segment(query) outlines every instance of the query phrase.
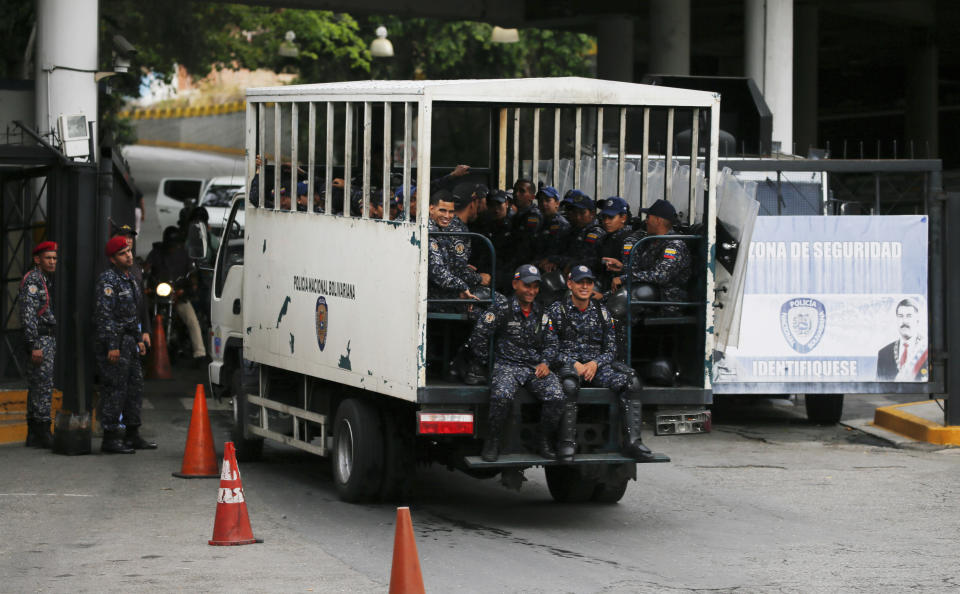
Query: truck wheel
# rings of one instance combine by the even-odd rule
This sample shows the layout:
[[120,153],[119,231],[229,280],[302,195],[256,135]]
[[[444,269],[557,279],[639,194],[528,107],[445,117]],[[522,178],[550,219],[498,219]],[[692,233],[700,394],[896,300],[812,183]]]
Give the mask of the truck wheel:
[[554,500],[561,503],[579,503],[589,501],[593,496],[598,483],[594,480],[584,478],[580,470],[573,466],[546,466],[545,472],[548,489]]
[[599,503],[616,503],[620,501],[624,495],[630,479],[624,478],[622,479],[617,479],[607,482],[602,482],[598,483],[593,493],[592,500]]
[[832,425],[838,423],[842,415],[844,394],[805,394],[805,404],[808,420],[819,425]]
[[384,446],[384,459],[382,483],[380,489],[379,498],[384,502],[401,501],[409,498],[412,492],[413,481],[416,471],[412,439],[402,429],[403,425],[412,426],[402,412],[383,409],[382,415]]
[[245,438],[242,419],[251,419],[251,414],[257,415],[251,412],[246,399],[246,395],[241,382],[242,378],[241,372],[238,368],[231,374],[231,391],[233,395],[233,422],[231,428],[230,435],[235,447],[238,462],[256,461],[261,457],[264,440],[259,438],[249,439]]
[[333,436],[334,446],[331,461],[334,480],[340,499],[347,502],[358,502],[369,501],[377,496],[382,481],[383,459],[383,440],[378,413],[372,406],[355,398],[351,398],[342,402],[338,408],[335,419]]

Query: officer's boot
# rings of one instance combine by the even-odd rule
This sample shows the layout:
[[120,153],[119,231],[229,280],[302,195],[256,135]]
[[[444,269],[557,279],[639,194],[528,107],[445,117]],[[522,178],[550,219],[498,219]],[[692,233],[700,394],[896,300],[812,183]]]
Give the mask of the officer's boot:
[[128,426],[126,429],[126,436],[124,440],[126,446],[136,450],[149,449],[157,449],[157,443],[148,441],[140,436],[138,426]]
[[37,421],[35,425],[35,440],[36,438],[35,446],[39,448],[50,449],[52,448],[53,438],[50,428],[50,420],[44,421]]
[[571,365],[560,370],[561,386],[565,396],[558,434],[557,453],[557,460],[564,462],[573,462],[576,446],[577,401],[579,390],[579,376]]
[[491,400],[489,414],[487,435],[485,439],[481,453],[481,459],[486,462],[495,462],[499,456],[503,429],[511,409],[511,402],[503,400]]
[[630,457],[638,461],[647,461],[653,458],[652,452],[641,441],[642,407],[639,400],[631,400],[622,395],[620,399],[623,434],[622,452],[625,456]]
[[27,422],[27,434],[25,442],[25,447],[38,447],[38,425],[35,421],[29,420]]
[[135,450],[124,442],[122,435],[119,431],[106,431],[105,429],[101,448],[101,452],[106,453],[127,454],[131,454],[135,453]]
[[554,448],[554,437],[557,432],[563,410],[563,401],[550,401],[542,403],[541,412],[541,420],[537,446],[537,453],[542,457],[548,459],[556,459],[556,452]]
[[564,404],[564,409],[560,424],[556,454],[558,462],[573,462],[576,449],[576,437],[577,405],[576,401],[566,401]]

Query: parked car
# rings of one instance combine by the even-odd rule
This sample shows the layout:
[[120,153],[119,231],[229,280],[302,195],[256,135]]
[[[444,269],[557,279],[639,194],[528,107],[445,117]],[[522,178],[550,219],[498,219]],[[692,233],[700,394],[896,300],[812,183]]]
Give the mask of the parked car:
[[156,204],[158,221],[161,228],[178,224],[179,213],[185,206],[199,204],[207,209],[209,216],[209,226],[211,233],[219,236],[225,223],[234,195],[245,188],[245,179],[241,176],[218,176],[206,180],[194,178],[165,178],[161,180],[157,192]]

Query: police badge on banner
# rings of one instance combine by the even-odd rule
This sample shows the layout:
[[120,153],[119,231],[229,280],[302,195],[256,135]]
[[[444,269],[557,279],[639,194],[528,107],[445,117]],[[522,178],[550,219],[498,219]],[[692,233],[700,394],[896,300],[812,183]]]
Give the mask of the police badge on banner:
[[922,382],[928,380],[927,313],[927,218],[923,216],[845,216],[787,217],[758,217],[750,248],[738,346],[730,346],[713,368],[713,382]]

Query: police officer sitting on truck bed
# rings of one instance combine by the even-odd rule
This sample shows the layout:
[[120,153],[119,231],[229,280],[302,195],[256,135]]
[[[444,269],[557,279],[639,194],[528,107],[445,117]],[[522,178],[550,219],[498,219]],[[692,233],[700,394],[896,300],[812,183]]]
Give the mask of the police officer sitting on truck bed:
[[508,300],[498,300],[477,322],[466,346],[477,359],[483,360],[487,357],[490,341],[495,339],[495,356],[490,397],[488,428],[481,455],[484,461],[492,462],[498,459],[502,434],[518,388],[523,387],[542,401],[540,429],[538,436],[538,452],[543,458],[553,459],[556,453],[551,439],[558,427],[564,397],[556,374],[551,372],[548,363],[556,359],[556,336],[548,329],[550,322],[540,304],[535,301],[541,278],[537,268],[526,263],[517,268],[513,280],[514,296]]
[[592,299],[595,279],[591,270],[581,264],[572,268],[567,281],[570,296],[554,303],[547,310],[551,333],[555,333],[558,340],[555,360],[551,362],[559,377],[566,399],[558,437],[557,458],[562,461],[572,461],[575,452],[576,438],[577,398],[580,386],[587,385],[609,388],[618,395],[621,414],[623,454],[639,461],[649,460],[653,455],[641,440],[641,383],[633,369],[623,363],[615,361],[616,349],[614,321],[605,306]]
[[606,264],[611,259],[618,259],[623,258],[623,247],[626,239],[633,234],[633,227],[629,224],[630,218],[630,211],[627,203],[622,197],[614,196],[602,201],[599,206],[600,210],[598,217],[607,234],[603,240],[599,252],[602,264],[599,281],[599,290],[608,289],[613,278],[619,274],[619,270],[615,271],[609,269]]
[[[659,287],[661,299],[665,301],[685,301],[687,297],[686,286],[692,275],[691,254],[684,240],[659,239],[647,242],[639,253],[634,253],[632,257],[631,281],[634,285],[645,282]],[[659,199],[648,208],[639,211],[647,214],[646,223],[646,235],[668,235],[675,234],[673,228],[678,222],[676,210],[668,200]],[[624,262],[608,259],[604,261],[610,271],[622,273],[614,279],[611,287],[615,290],[625,283]],[[662,309],[664,313],[672,314],[679,311],[679,307],[669,306]],[[626,243],[634,244],[629,238]],[[644,235],[637,235],[635,241]]]
[[467,280],[458,275],[454,267],[455,249],[449,236],[429,235],[430,232],[448,231],[454,216],[455,206],[453,196],[445,190],[440,190],[431,193],[430,200],[428,230],[429,245],[428,252],[428,298],[449,298],[476,299]]

